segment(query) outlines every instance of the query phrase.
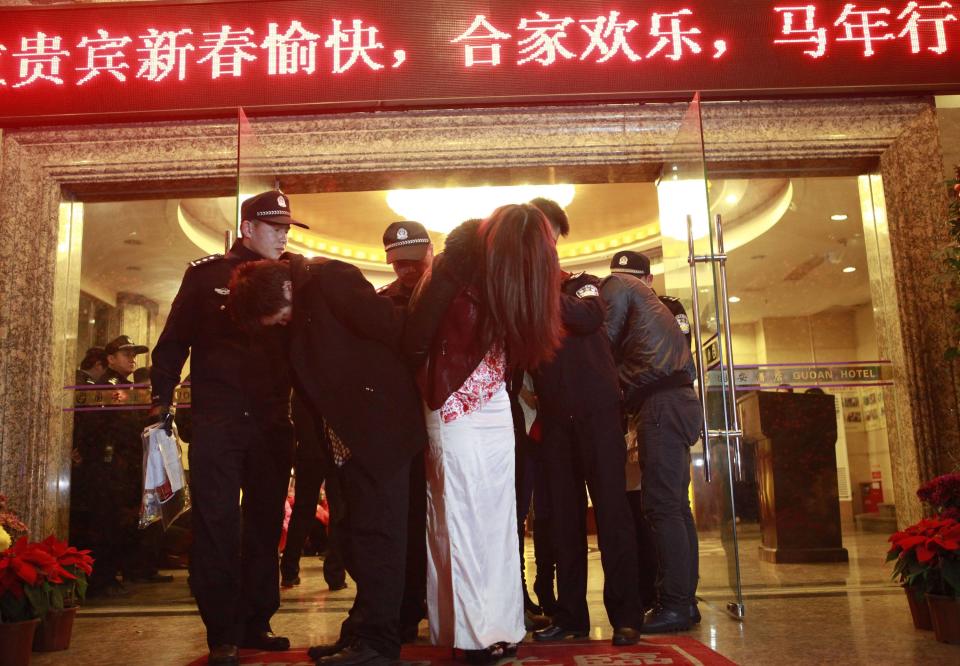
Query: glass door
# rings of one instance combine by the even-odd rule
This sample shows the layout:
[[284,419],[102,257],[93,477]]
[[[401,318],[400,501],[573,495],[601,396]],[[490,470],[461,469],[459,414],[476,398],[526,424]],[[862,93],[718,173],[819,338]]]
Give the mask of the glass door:
[[744,614],[738,542],[734,481],[741,476],[740,431],[735,408],[731,340],[725,280],[725,261],[721,219],[712,219],[708,182],[706,177],[699,93],[686,109],[672,142],[665,149],[657,186],[665,291],[667,295],[679,298],[686,308],[692,332],[694,357],[698,371],[697,389],[704,408],[701,440],[692,449],[692,503],[700,541],[700,576],[698,596],[724,605],[735,618],[742,619]]

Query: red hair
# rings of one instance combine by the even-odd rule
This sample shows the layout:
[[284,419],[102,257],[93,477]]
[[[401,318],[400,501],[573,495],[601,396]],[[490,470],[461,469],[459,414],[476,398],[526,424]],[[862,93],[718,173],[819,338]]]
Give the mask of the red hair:
[[562,331],[560,312],[560,269],[549,223],[543,213],[531,204],[501,206],[480,224],[479,237],[484,249],[480,283],[486,307],[481,325],[481,340],[488,345],[502,340],[511,367],[532,369],[552,359],[561,343]]

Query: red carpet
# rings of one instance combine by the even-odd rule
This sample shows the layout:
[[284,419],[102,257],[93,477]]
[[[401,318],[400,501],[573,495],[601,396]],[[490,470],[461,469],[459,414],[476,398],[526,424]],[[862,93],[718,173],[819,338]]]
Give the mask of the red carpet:
[[[550,644],[522,643],[515,658],[499,662],[497,666],[638,666],[658,664],[707,666],[729,666],[735,663],[688,636],[671,636],[667,637],[648,637],[635,646],[615,647],[608,641],[569,642]],[[257,652],[250,650],[242,651],[241,664],[249,665],[270,664],[280,666],[313,666],[313,662],[306,656],[306,648],[279,653]],[[430,646],[405,646],[400,660],[422,666],[433,664],[466,664],[463,660],[453,661],[450,649]],[[205,666],[206,656],[190,662],[189,666]]]

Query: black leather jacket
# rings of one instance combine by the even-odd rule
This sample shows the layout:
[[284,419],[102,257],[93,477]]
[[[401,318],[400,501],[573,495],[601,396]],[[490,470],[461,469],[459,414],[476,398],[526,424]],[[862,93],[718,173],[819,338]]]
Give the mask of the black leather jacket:
[[606,324],[627,408],[635,408],[649,395],[664,388],[691,385],[696,372],[688,343],[669,309],[661,302],[655,293],[638,278],[631,275],[615,273],[606,278],[601,285],[601,294],[607,305]]

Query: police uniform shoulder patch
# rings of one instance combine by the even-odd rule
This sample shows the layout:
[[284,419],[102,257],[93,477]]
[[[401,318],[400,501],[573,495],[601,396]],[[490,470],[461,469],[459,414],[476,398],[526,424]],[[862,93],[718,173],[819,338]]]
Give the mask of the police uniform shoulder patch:
[[576,296],[582,299],[584,298],[599,297],[599,291],[595,285],[591,284],[587,284],[576,291]]
[[107,380],[109,384],[113,385],[117,385],[119,380],[115,377],[113,377]]
[[223,258],[224,254],[213,254],[194,260],[190,262],[190,266],[195,267],[203,265]]
[[675,318],[681,331],[685,335],[689,334],[691,329],[689,320],[686,314],[676,314]]

